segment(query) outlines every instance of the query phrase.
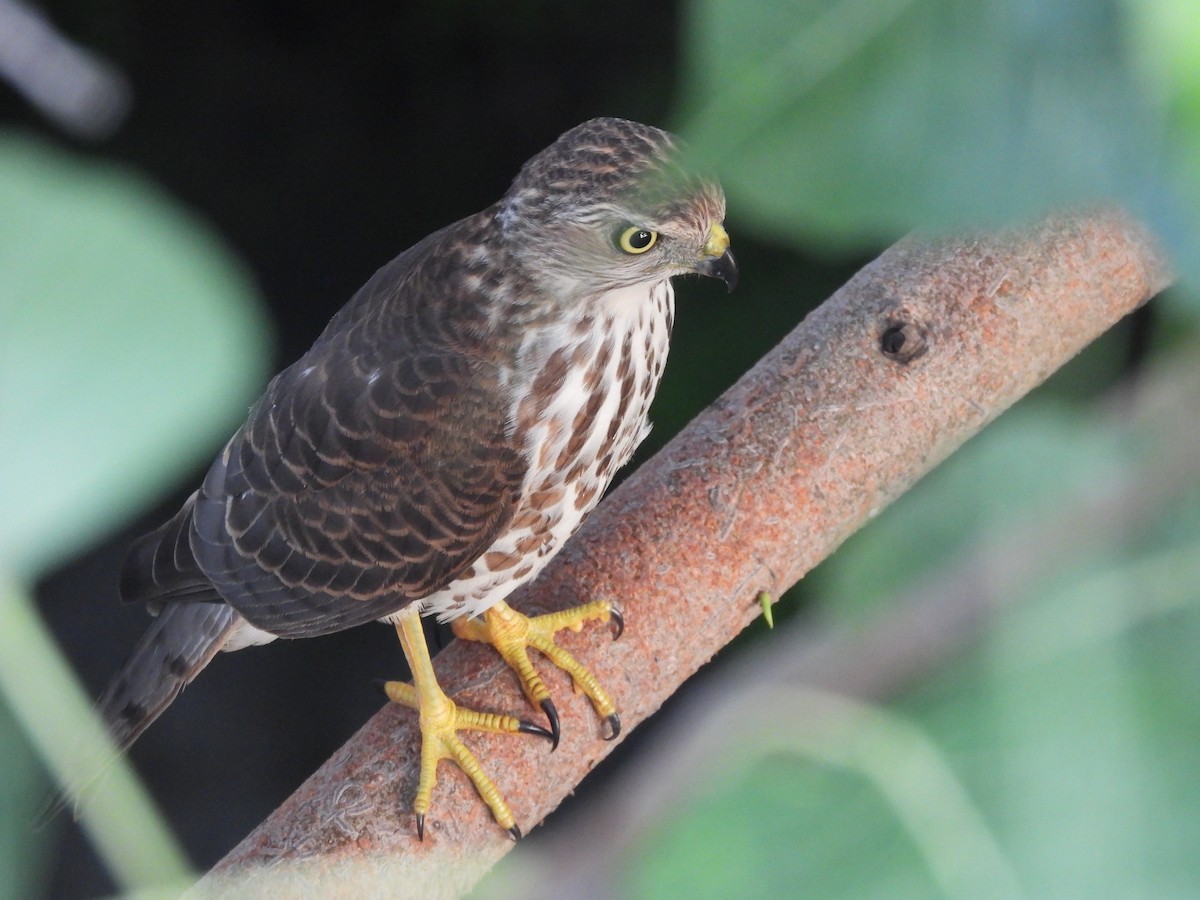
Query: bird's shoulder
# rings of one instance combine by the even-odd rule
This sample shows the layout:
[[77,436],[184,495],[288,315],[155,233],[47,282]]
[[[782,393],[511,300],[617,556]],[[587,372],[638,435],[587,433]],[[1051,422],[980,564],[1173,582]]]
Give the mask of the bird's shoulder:
[[493,286],[477,264],[486,254],[490,212],[486,210],[433,233],[379,269],[329,323],[309,351],[274,377],[233,440],[248,487],[287,494],[323,490],[355,473],[377,470],[400,458],[408,462],[463,447],[468,454],[484,450],[465,434],[483,440],[505,426],[510,400],[505,393],[506,371],[514,365],[518,342],[494,308]]
[[194,544],[200,566],[229,602],[255,625],[277,633],[309,634],[375,618],[446,585],[488,547],[513,516],[529,464],[510,433],[512,399],[505,391],[506,337],[493,326],[487,280],[477,277],[481,223],[478,215],[436,232],[379,270],[335,317],[308,353],[274,378],[241,427],[214,462],[194,503]]

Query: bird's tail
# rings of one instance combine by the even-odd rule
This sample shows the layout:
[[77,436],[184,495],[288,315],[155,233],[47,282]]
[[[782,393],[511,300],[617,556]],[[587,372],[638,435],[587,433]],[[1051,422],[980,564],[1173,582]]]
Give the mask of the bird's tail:
[[[148,728],[226,643],[240,622],[240,617],[230,606],[216,602],[175,603],[167,605],[155,619],[125,663],[100,696],[95,707],[103,719],[118,752],[124,752]],[[50,799],[35,824],[43,824],[72,802],[78,803],[80,796],[111,762],[111,758],[88,761],[84,766],[87,776]]]
[[118,749],[124,751],[148,728],[226,643],[239,620],[238,614],[224,603],[208,602],[176,603],[168,604],[156,618],[131,655],[97,700],[97,709],[103,718]]

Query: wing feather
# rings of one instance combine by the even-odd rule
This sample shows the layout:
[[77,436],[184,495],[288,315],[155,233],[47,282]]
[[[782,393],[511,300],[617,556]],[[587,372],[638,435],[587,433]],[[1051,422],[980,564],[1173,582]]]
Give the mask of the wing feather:
[[508,360],[504,340],[482,341],[486,298],[474,295],[448,258],[464,240],[473,220],[465,220],[411,248],[375,275],[337,316],[307,354],[276,377],[210,468],[201,489],[169,524],[143,539],[145,546],[129,563],[133,570],[150,562],[158,581],[130,574],[126,597],[186,599],[208,586],[258,628],[286,637],[306,637],[337,630],[384,616],[449,584],[493,543],[513,517],[529,463],[510,440],[510,402],[503,391],[502,367]]

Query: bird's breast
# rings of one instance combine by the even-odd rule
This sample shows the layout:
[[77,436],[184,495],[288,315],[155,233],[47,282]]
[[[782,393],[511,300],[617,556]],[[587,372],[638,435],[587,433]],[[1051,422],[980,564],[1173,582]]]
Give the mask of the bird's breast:
[[529,469],[512,524],[464,575],[439,596],[426,599],[425,608],[448,617],[482,612],[518,585],[534,577],[576,529],[650,430],[648,412],[665,367],[674,310],[674,295],[669,280],[620,290],[589,303],[589,315],[551,324],[528,336],[510,380],[512,438],[528,459]]
[[[592,315],[558,325],[543,337],[543,347],[534,351],[543,361],[530,375],[527,388],[515,397],[513,421],[515,432],[531,464],[526,497],[558,483],[597,482],[602,492],[617,470],[626,463],[648,431],[648,411],[664,369],[668,351],[674,301],[669,280],[654,284],[620,288],[600,297],[590,304]],[[599,499],[584,491],[578,499],[585,512]]]

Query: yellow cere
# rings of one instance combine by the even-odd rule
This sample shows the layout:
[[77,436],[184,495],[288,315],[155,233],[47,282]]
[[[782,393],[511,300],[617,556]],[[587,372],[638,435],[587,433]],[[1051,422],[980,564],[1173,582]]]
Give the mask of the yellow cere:
[[709,237],[702,250],[703,256],[713,258],[722,256],[731,244],[728,234],[721,224],[713,222],[710,227]]

